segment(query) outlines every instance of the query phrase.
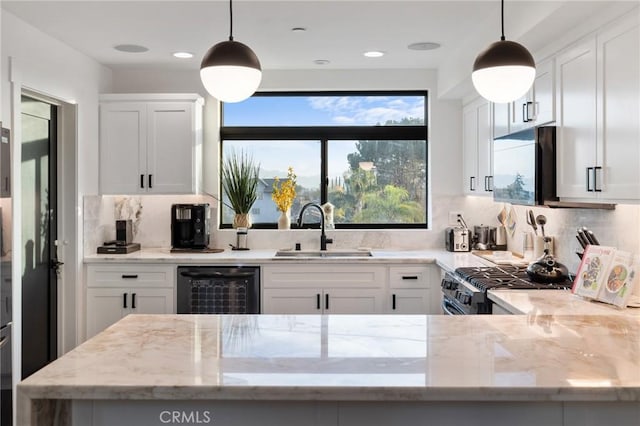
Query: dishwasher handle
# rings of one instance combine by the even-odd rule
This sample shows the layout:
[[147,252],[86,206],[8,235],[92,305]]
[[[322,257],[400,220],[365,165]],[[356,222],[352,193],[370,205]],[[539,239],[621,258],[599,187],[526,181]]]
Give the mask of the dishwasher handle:
[[251,271],[233,272],[220,272],[216,271],[206,272],[201,272],[181,271],[180,274],[182,276],[195,279],[203,279],[226,278],[246,278],[254,276],[255,272]]

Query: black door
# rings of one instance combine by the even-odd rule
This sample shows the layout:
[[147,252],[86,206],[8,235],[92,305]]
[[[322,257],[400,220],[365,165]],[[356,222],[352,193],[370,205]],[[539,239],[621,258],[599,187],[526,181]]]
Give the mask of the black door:
[[22,100],[22,140],[21,144],[22,158],[21,168],[22,224],[23,273],[22,280],[22,378],[27,377],[56,358],[57,354],[57,262],[55,244],[57,236],[57,158],[56,154],[57,138],[57,107],[23,95]]

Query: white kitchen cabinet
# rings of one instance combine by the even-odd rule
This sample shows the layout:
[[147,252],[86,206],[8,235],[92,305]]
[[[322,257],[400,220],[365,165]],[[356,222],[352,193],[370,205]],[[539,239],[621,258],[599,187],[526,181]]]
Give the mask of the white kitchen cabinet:
[[268,314],[342,313],[359,314],[384,313],[387,267],[378,265],[311,264],[283,266],[263,266],[262,271],[263,284],[262,301],[262,312]]
[[640,200],[640,111],[638,99],[640,99],[640,37],[637,17],[633,14],[566,50],[557,57],[557,97],[558,101],[557,160],[558,164],[557,181],[557,191],[559,197],[597,201],[602,200]]
[[87,265],[86,314],[86,337],[90,338],[129,313],[147,314],[169,314],[175,312],[175,266],[157,265],[136,265],[111,264],[107,265]]
[[463,190],[465,194],[492,196],[492,138],[492,123],[491,104],[483,98],[479,98],[463,108]]
[[428,266],[389,266],[389,294],[390,300],[388,312],[396,314],[436,314],[432,308],[432,288],[434,284],[432,277],[432,268]]
[[504,136],[510,134],[510,111],[511,103],[493,103],[493,137],[496,138]]
[[202,120],[202,98],[197,95],[168,94],[166,95],[101,95],[100,100],[100,190],[101,194],[176,194],[197,192],[201,178]]
[[514,133],[525,129],[550,123],[555,121],[555,100],[554,85],[555,81],[554,70],[554,62],[553,58],[536,64],[536,76],[531,88],[524,96],[508,104],[509,106],[509,128],[508,133]]

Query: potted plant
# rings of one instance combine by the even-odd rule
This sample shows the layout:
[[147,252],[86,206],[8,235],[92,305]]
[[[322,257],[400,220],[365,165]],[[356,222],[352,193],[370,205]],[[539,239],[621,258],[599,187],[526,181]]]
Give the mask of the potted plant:
[[243,151],[239,154],[233,152],[228,156],[223,165],[222,172],[222,180],[223,188],[235,213],[233,224],[234,228],[242,227],[251,228],[250,210],[257,198],[257,194],[260,165],[254,162],[253,157]]

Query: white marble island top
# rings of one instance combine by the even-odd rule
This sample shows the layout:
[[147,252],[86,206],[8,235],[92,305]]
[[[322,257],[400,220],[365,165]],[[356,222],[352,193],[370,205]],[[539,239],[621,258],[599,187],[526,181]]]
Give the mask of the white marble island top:
[[47,399],[196,400],[437,401],[640,401],[640,318],[597,316],[536,316],[533,321],[527,316],[496,316],[294,315],[201,316],[197,315],[130,315],[18,384],[19,395],[30,400]]

